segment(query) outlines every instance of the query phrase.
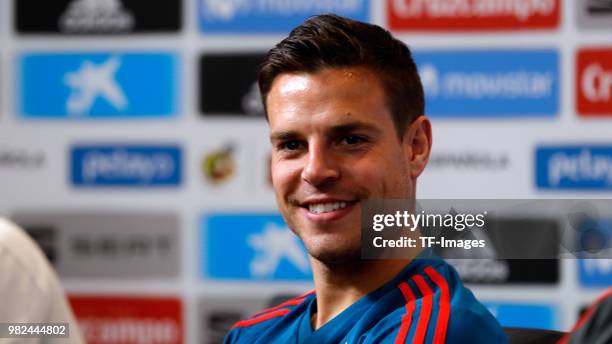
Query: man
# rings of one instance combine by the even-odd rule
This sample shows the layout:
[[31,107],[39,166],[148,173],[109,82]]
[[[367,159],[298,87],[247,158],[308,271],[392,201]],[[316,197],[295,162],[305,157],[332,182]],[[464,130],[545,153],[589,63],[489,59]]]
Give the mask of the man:
[[571,331],[564,336],[557,344],[571,344],[590,343],[599,344],[612,343],[612,328],[610,325],[612,322],[612,287],[610,287],[590,305],[584,313],[574,325]]
[[21,338],[17,337],[1,339],[1,343],[58,343],[79,344],[84,342],[71,309],[55,272],[38,246],[23,230],[0,216],[0,323],[27,324],[44,323],[51,324],[68,323],[68,338],[47,338],[41,335],[36,338]]
[[360,207],[364,199],[414,199],[416,195],[416,180],[427,164],[432,140],[430,121],[425,117],[423,89],[408,48],[382,28],[332,15],[311,17],[268,53],[260,71],[259,85],[269,124],[272,149],[271,172],[278,205],[286,223],[304,243],[310,257],[314,277],[315,291],[259,313],[235,325],[226,338],[226,343],[501,343],[507,341],[498,323],[462,284],[455,271],[442,260],[416,249],[410,260],[361,260]]

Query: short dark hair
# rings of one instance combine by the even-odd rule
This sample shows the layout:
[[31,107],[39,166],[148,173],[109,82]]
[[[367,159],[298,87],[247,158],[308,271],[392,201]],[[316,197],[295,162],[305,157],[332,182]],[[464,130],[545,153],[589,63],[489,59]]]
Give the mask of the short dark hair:
[[267,117],[267,106],[266,99],[275,78],[282,73],[303,72],[314,73],[326,68],[364,67],[375,73],[381,82],[385,95],[387,105],[392,115],[398,135],[401,139],[406,128],[413,120],[424,113],[424,93],[420,78],[409,48],[402,42],[395,38],[386,30],[378,26],[357,21],[330,14],[312,16],[302,24],[291,31],[289,35],[268,52],[261,65],[258,82],[264,108]]

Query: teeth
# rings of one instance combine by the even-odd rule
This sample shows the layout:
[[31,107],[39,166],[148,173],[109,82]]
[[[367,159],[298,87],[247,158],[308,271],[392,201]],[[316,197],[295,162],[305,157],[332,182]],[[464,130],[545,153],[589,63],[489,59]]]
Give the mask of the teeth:
[[339,209],[344,208],[349,204],[346,202],[336,202],[332,203],[325,203],[313,204],[309,204],[309,211],[316,214],[325,213],[333,211]]

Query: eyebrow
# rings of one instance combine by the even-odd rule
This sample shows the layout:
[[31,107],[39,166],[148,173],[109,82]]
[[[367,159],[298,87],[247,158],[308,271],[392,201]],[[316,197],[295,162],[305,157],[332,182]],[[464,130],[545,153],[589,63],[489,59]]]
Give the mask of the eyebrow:
[[[338,135],[351,133],[360,130],[368,131],[375,135],[381,133],[380,129],[373,125],[368,123],[358,121],[360,122],[353,122],[334,126],[328,130],[328,134],[334,135]],[[280,141],[293,140],[301,136],[297,131],[287,130],[281,130],[281,131],[270,133],[270,141]]]
[[295,139],[299,137],[298,133],[294,131],[279,131],[270,134],[270,141],[284,141],[291,140]]
[[376,134],[381,132],[381,130],[375,126],[371,124],[364,122],[351,122],[353,123],[344,124],[332,127],[329,131],[330,133],[335,135],[351,133],[359,130],[368,131],[372,132]]

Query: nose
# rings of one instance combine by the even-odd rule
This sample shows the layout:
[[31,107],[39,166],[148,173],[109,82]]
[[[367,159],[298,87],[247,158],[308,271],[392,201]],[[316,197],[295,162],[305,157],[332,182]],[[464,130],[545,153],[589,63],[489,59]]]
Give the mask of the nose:
[[336,180],[340,177],[340,172],[338,166],[337,161],[327,149],[321,145],[317,143],[310,145],[308,153],[307,162],[302,171],[302,179],[308,183],[316,187],[322,187]]

